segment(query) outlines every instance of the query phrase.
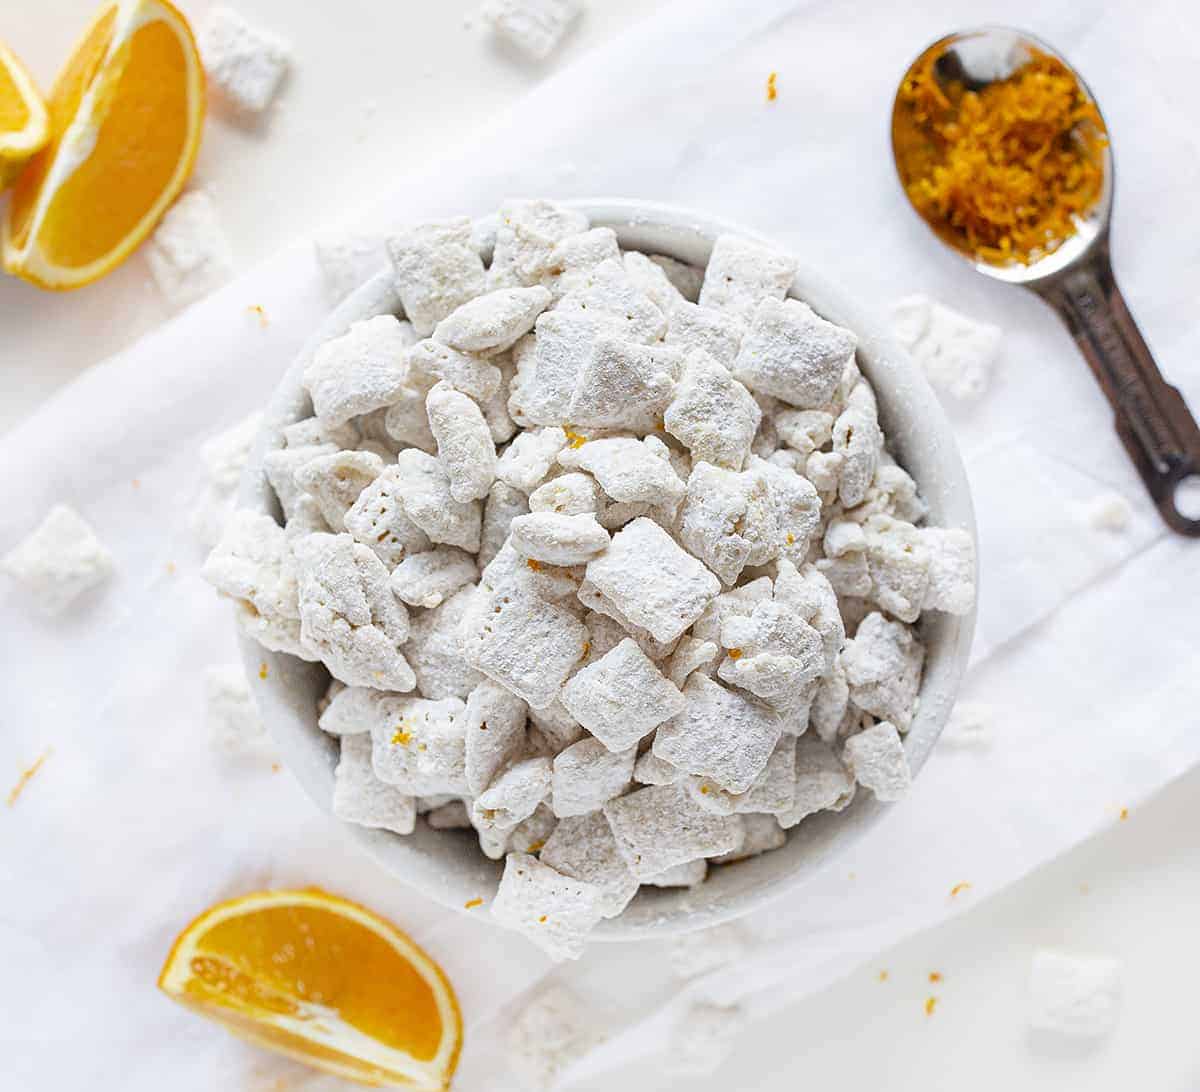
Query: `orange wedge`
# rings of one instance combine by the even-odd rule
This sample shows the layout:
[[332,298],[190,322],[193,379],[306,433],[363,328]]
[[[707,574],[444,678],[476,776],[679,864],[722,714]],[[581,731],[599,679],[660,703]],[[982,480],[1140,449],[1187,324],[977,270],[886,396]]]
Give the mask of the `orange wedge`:
[[0,41],[0,191],[6,189],[18,175],[28,160],[46,144],[49,138],[49,117],[44,103],[31,77],[18,59],[4,44]]
[[123,261],[148,235],[189,177],[199,145],[204,111],[204,77],[195,43],[185,18],[164,0],[117,0],[102,7],[54,84],[49,101],[50,143],[30,161],[16,183],[0,237],[0,251],[5,269],[46,289],[70,289],[91,283]]
[[175,941],[157,983],[170,997],[218,1021],[243,1038],[323,1070],[367,1085],[427,1090],[449,1089],[462,1044],[461,1018],[453,989],[437,964],[397,927],[362,907],[318,889],[260,892],[217,904],[193,921]]

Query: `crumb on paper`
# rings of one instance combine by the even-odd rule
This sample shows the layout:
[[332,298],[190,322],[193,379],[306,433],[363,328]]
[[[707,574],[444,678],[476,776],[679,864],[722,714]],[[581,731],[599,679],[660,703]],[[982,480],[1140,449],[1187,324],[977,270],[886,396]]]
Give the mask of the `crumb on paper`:
[[184,193],[166,212],[147,245],[147,257],[153,279],[169,305],[180,308],[198,300],[229,279],[233,271],[233,251],[222,226],[213,200],[205,190],[195,189]]
[[1087,523],[1092,529],[1103,532],[1118,534],[1127,531],[1131,525],[1133,516],[1132,507],[1124,497],[1114,492],[1108,492],[1095,496],[1083,506],[1083,514]]
[[483,21],[490,24],[496,35],[520,52],[535,60],[544,60],[557,48],[571,26],[584,9],[581,0],[487,0],[478,14]]
[[778,72],[772,71],[768,76],[766,88],[766,97],[768,102],[772,102],[776,101],[778,96],[777,85],[777,80]]
[[13,807],[27,786],[38,773],[53,751],[53,747],[48,747],[35,761],[22,771],[13,787],[10,791],[7,798],[7,807]]
[[228,754],[251,757],[258,756],[265,757],[269,750],[269,739],[248,685],[243,667],[238,663],[211,666],[205,669],[203,677],[207,718],[211,741],[215,747]]
[[40,524],[8,553],[0,556],[0,572],[6,573],[23,586],[36,609],[48,617],[60,614],[91,589],[105,582],[114,570],[112,556],[82,515],[68,505],[58,504],[52,508]]
[[176,563],[172,561],[165,562],[165,570],[168,575],[175,575],[177,571]]
[[519,1080],[521,1088],[533,1092],[546,1092],[556,1084],[561,1074],[600,1040],[596,1015],[582,998],[561,985],[551,983],[540,988],[513,1018],[507,1034],[506,1053],[508,1065]]
[[955,898],[970,889],[972,886],[971,882],[964,881],[955,884],[951,889],[948,897]]
[[974,319],[924,295],[917,294],[900,300],[892,308],[891,329],[894,336],[912,355],[938,393],[958,402],[969,403],[981,398],[989,386],[993,369],[1001,350],[1002,332],[999,326]]
[[1033,1029],[1073,1038],[1095,1039],[1109,1034],[1115,1025],[1120,1003],[1120,964],[1116,959],[1040,948],[1032,956],[1029,984],[1030,1007],[1029,1022]]
[[261,113],[275,96],[285,76],[289,62],[289,48],[279,37],[247,22],[239,13],[222,4],[212,7],[199,29],[197,42],[209,81],[230,105],[249,114]]
[[134,477],[131,481],[132,488],[136,489],[140,489],[141,484],[140,479]]
[[1081,883],[1079,886],[1079,890],[1080,894],[1085,895],[1089,895],[1091,889],[1089,884],[1085,883]]

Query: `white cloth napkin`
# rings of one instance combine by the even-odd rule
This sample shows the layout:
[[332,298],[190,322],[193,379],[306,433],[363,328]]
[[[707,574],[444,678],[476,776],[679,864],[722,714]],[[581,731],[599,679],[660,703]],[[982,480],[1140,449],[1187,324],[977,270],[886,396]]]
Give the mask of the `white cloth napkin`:
[[[936,752],[906,803],[818,879],[746,921],[756,945],[735,974],[718,972],[679,988],[658,944],[604,945],[554,973],[589,998],[610,1038],[574,1068],[584,1075],[663,1049],[674,1022],[697,995],[764,1013],[840,977],[876,951],[975,902],[1106,825],[1200,759],[1196,600],[1200,545],[1164,533],[1113,433],[1109,412],[1065,331],[1035,297],[977,277],[935,244],[904,203],[891,168],[886,126],[894,87],[908,62],[927,42],[956,27],[1011,19],[1010,5],[979,0],[862,1],[856,4],[685,0],[553,79],[484,131],[469,155],[400,181],[361,226],[376,227],[443,214],[488,211],[508,194],[638,196],[705,209],[769,234],[880,308],[917,289],[1006,329],[1004,357],[988,397],[956,421],[978,508],[982,543],[981,630],[965,696],[995,709],[991,747]],[[235,659],[230,618],[196,574],[202,555],[186,524],[200,487],[199,442],[260,404],[325,309],[308,241],[300,242],[74,383],[0,442],[0,552],[27,533],[54,501],[79,507],[115,553],[119,573],[104,593],[57,623],[37,619],[14,589],[0,589],[0,686],[6,698],[0,764],[11,778],[49,745],[54,753],[0,826],[5,873],[0,955],[10,1007],[0,1038],[15,1088],[213,1089],[270,1066],[157,995],[152,984],[175,931],[212,900],[263,886],[317,883],[365,902],[401,923],[443,963],[459,990],[469,1029],[460,1088],[503,1088],[497,1042],[511,1003],[549,968],[532,946],[476,917],[445,914],[361,857],[281,772],[215,755],[203,727],[202,669]],[[1200,31],[1200,11],[1184,3],[1080,0],[1039,5],[1036,27],[1086,73],[1107,114],[1121,170],[1114,237],[1119,276],[1165,371],[1200,408],[1198,281],[1189,225],[1200,164],[1188,52]],[[1136,514],[1126,533],[1091,529],[1076,508],[1106,490],[1124,494]],[[778,71],[778,101],[764,101],[769,72]],[[247,305],[264,306],[266,328]]]

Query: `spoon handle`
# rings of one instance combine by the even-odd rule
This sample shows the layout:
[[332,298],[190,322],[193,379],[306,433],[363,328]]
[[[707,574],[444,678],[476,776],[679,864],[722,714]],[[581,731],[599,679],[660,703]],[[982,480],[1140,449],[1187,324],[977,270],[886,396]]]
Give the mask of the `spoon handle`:
[[[1183,535],[1200,536],[1200,514],[1194,494],[1200,491],[1200,429],[1178,390],[1167,382],[1158,369],[1114,279],[1106,246],[1080,265],[1067,270],[1037,290],[1064,320],[1115,412],[1115,426],[1165,523]],[[1186,481],[1194,499],[1181,511],[1182,483]]]

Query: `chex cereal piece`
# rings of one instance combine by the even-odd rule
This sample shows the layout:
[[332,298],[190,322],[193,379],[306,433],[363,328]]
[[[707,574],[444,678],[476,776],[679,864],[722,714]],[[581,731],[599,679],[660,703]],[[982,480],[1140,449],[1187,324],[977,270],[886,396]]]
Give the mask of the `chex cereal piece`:
[[[697,803],[719,813],[734,814],[783,814],[791,809],[795,802],[795,757],[797,736],[786,734],[781,736],[765,766],[748,790],[740,794],[729,794],[706,779],[700,779],[700,789],[707,787],[711,791],[696,796]],[[728,811],[722,811],[728,805]]]
[[715,661],[718,653],[718,645],[711,641],[703,641],[693,637],[683,636],[666,664],[666,677],[677,687],[682,689],[688,677],[695,671]]
[[720,581],[698,561],[679,547],[671,537],[650,519],[641,516],[615,534],[607,551],[587,564],[586,579],[627,618],[648,630],[659,641],[670,641],[681,635],[701,614],[707,605],[720,591]]
[[862,621],[853,639],[848,641],[842,654],[842,662],[850,689],[850,700],[859,708],[875,716],[889,720],[903,731],[907,731],[913,716],[924,658],[924,648],[908,626],[887,619],[876,611]]
[[840,596],[864,598],[870,595],[874,587],[866,555],[865,550],[851,550],[838,557],[819,558],[815,563],[817,568],[825,577]]
[[235,623],[243,634],[269,650],[285,653],[310,662],[319,660],[318,654],[310,650],[301,640],[299,619],[280,615],[264,615],[257,610],[252,603],[244,599],[234,599]]
[[800,565],[806,559],[810,538],[819,530],[821,503],[815,487],[799,474],[767,462],[756,455],[751,455],[746,473],[752,475],[755,482],[761,481],[765,486],[773,518],[757,519],[760,548],[749,558],[752,564],[762,564],[761,558],[769,559],[781,555]]
[[582,953],[587,935],[602,917],[609,902],[609,894],[598,885],[569,878],[528,854],[510,853],[505,860],[505,869],[496,895],[491,905],[491,914],[499,923],[522,933],[556,960],[579,958]]
[[286,449],[303,448],[318,446],[335,449],[349,449],[354,447],[358,437],[358,430],[353,422],[335,424],[331,425],[314,416],[310,416],[296,421],[281,430]]
[[636,761],[633,774],[634,780],[642,784],[655,785],[674,784],[688,777],[685,772],[655,755],[652,750],[647,750]]
[[465,803],[460,799],[456,799],[434,808],[425,813],[425,821],[433,830],[446,830],[469,829],[471,825]]
[[440,381],[429,392],[426,402],[431,430],[437,443],[438,458],[449,480],[451,497],[462,504],[485,497],[495,479],[496,457],[490,430],[480,408],[473,400],[444,381]]
[[205,474],[203,493],[189,516],[189,525],[203,545],[210,548],[219,541],[225,524],[235,505],[235,496],[242,472],[257,438],[263,418],[262,412],[254,412],[234,425],[204,441],[200,448],[200,455]]
[[823,742],[832,743],[837,737],[839,728],[846,713],[849,701],[849,687],[839,655],[829,673],[823,677],[811,704],[809,724]]
[[844,507],[851,508],[864,501],[874,477],[883,444],[882,434],[874,414],[853,406],[846,409],[835,421],[833,432],[833,453],[842,457],[839,475],[838,496]]
[[204,670],[204,690],[207,722],[214,745],[228,753],[251,754],[268,749],[269,738],[250,691],[243,667],[237,664],[210,666]]
[[588,653],[584,662],[585,666],[596,662],[630,636],[622,625],[608,615],[589,609],[584,617],[584,622],[589,632]]
[[666,345],[680,349],[690,356],[693,351],[699,351],[728,370],[732,369],[746,328],[740,320],[727,313],[687,302],[676,303],[670,314],[670,323],[665,340]]
[[486,291],[486,278],[482,261],[472,244],[470,218],[463,217],[419,225],[387,238],[387,248],[391,259],[395,283],[406,316],[421,337],[430,336],[438,322],[454,312],[458,307]]
[[491,679],[485,679],[472,689],[466,703],[466,778],[471,793],[477,795],[483,792],[501,769],[516,758],[524,745],[528,708],[525,702]]
[[795,771],[796,775],[795,798],[792,808],[776,815],[781,828],[789,829],[809,815],[822,810],[840,811],[853,799],[856,785],[853,775],[842,762],[834,748],[809,733],[796,739]]
[[469,664],[500,683],[538,709],[555,701],[567,676],[584,654],[587,630],[568,609],[543,600],[531,591],[514,588],[481,594],[463,622],[464,653]]
[[583,213],[543,199],[506,201],[501,207],[488,280],[498,287],[507,284],[535,284],[554,267],[553,251],[556,245],[567,237],[588,231],[588,219]]
[[623,751],[611,752],[598,738],[580,740],[559,753],[553,763],[552,799],[551,806],[556,816],[563,818],[594,812],[609,800],[623,793],[630,785],[637,748],[632,746]]
[[529,737],[531,749],[552,758],[585,736],[585,730],[558,699],[546,707],[529,709],[530,727]]
[[584,564],[607,549],[610,537],[591,514],[563,515],[551,512],[532,512],[514,518],[510,526],[510,540],[515,549],[524,557],[552,565],[565,566]]
[[391,405],[402,393],[408,376],[403,363],[411,341],[404,326],[392,315],[379,315],[352,325],[348,332],[319,346],[303,372],[303,384],[310,393],[316,415],[324,426],[334,426],[377,408]]
[[429,550],[432,544],[429,538],[405,511],[398,488],[400,473],[397,467],[389,467],[364,488],[342,519],[343,526],[355,539],[372,550],[390,571],[406,557]]
[[662,266],[654,262],[647,256],[637,251],[630,250],[620,256],[626,273],[635,286],[649,297],[654,304],[665,314],[672,316],[676,308],[683,305],[687,302],[668,276]]
[[[869,517],[864,526],[865,553],[872,582],[871,598],[899,620],[911,623],[919,616],[929,588],[931,555],[922,532],[910,524],[881,515]],[[956,566],[953,557],[947,561],[952,572]]]
[[797,300],[765,299],[757,306],[741,344],[733,369],[734,376],[755,392],[770,395],[800,409],[817,409],[827,404],[837,388],[847,361],[853,358],[858,341],[853,333],[821,318],[808,305]]
[[465,706],[461,700],[451,698],[435,701],[387,694],[379,704],[379,714],[371,729],[373,770],[381,780],[415,796],[425,796],[439,794],[466,795],[468,791],[465,772]]
[[604,892],[602,913],[607,918],[620,914],[637,893],[639,882],[621,856],[607,819],[600,810],[586,814],[566,818],[559,822],[540,853],[540,860],[564,875],[596,885]]
[[325,709],[320,713],[318,724],[322,731],[338,736],[367,733],[380,717],[386,696],[380,691],[364,687],[347,686],[334,679],[340,689],[329,697]]
[[740,818],[710,815],[694,804],[685,789],[676,784],[642,788],[609,802],[603,808],[617,842],[618,848],[634,875],[642,881],[677,865],[731,851],[741,845],[743,834]]
[[211,197],[204,190],[192,190],[185,193],[169,208],[151,237],[146,251],[152,277],[170,306],[183,307],[201,298],[230,278],[234,267],[233,252]]
[[718,677],[763,699],[777,699],[800,689],[825,671],[824,645],[819,633],[783,603],[773,601],[757,604],[749,617],[731,617],[722,626],[721,645],[730,651],[718,667]]
[[556,982],[541,985],[512,1021],[507,1034],[507,1058],[509,1066],[520,1082],[519,1087],[530,1092],[550,1092],[571,1063],[583,1056],[598,1039],[595,1016],[579,996]]
[[433,339],[460,351],[490,354],[509,348],[522,336],[532,330],[538,315],[549,306],[552,298],[550,291],[541,286],[498,289],[464,303],[437,324],[433,334]]
[[884,449],[880,454],[873,481],[863,502],[848,515],[862,523],[870,516],[878,514],[891,516],[897,519],[916,524],[922,521],[928,513],[927,505],[919,495],[916,485],[910,475],[891,460],[890,454]]
[[906,794],[911,785],[911,775],[906,755],[896,727],[889,722],[883,721],[850,737],[844,745],[843,759],[858,783],[872,790],[879,801],[888,802],[897,800]]
[[705,273],[698,304],[725,312],[748,321],[758,304],[765,299],[782,300],[788,293],[796,272],[796,262],[792,257],[736,235],[721,235],[716,240]]
[[440,546],[424,552],[412,554],[400,562],[390,576],[389,584],[394,594],[407,605],[429,608],[436,607],[460,588],[477,580],[478,572],[474,557],[454,547]]
[[725,368],[701,350],[693,350],[688,356],[673,398],[664,413],[665,429],[688,447],[694,460],[702,460],[730,470],[740,470],[748,457],[752,441],[761,420],[761,411],[751,395]]
[[697,886],[707,878],[708,862],[702,858],[670,867],[652,876],[644,877],[641,882],[650,886],[664,888]]
[[386,410],[384,419],[387,435],[401,448],[411,446],[431,454],[436,454],[436,443],[429,425],[425,402],[426,394],[425,389],[406,385],[400,389]]
[[197,34],[197,43],[210,85],[217,88],[228,102],[240,110],[259,114],[270,104],[285,76],[289,62],[289,48],[279,37],[247,22],[239,13],[222,4],[210,9]]
[[721,685],[697,671],[690,676],[683,691],[686,704],[683,712],[659,727],[653,745],[654,754],[691,774],[709,777],[731,793],[741,793],[750,788],[765,766],[782,732],[781,718],[773,711],[738,692]]
[[667,952],[675,977],[684,980],[694,978],[724,967],[730,967],[739,962],[750,950],[749,938],[741,926],[736,923],[728,923],[672,937],[667,942]]
[[498,394],[501,382],[501,370],[496,362],[471,353],[463,352],[428,338],[413,344],[406,353],[407,382],[415,390],[426,393],[439,381],[444,381],[458,391],[481,403]]
[[383,239],[376,235],[351,234],[328,235],[314,240],[314,252],[328,300],[332,305],[338,303],[387,265],[387,255]]
[[517,371],[510,352],[503,352],[490,358],[499,369],[501,380],[494,395],[480,401],[480,407],[486,420],[493,442],[498,445],[506,443],[518,432],[518,425],[513,420],[508,409],[510,386]]
[[594,476],[607,496],[618,502],[643,502],[671,509],[682,500],[687,488],[675,472],[668,458],[661,454],[661,449],[630,437],[615,437],[589,441],[577,447],[565,447],[557,456],[559,464],[570,469],[583,469]]
[[957,701],[938,740],[939,746],[945,748],[986,748],[991,744],[996,714],[996,709],[987,702]]
[[368,451],[345,450],[315,456],[296,469],[294,479],[297,486],[312,497],[323,518],[332,530],[339,531],[344,530],[344,518],[363,491],[381,475],[384,469],[384,460],[378,455]]
[[450,478],[438,459],[411,447],[399,453],[396,465],[385,472],[393,477],[395,493],[407,515],[433,542],[455,546],[474,553],[479,550],[482,509],[477,500],[463,502],[455,500],[451,492]]
[[567,438],[562,428],[550,427],[521,433],[512,442],[499,459],[496,469],[497,478],[513,488],[520,490],[527,495],[533,492],[545,479],[554,465],[559,454],[567,444]]
[[588,358],[598,331],[597,323],[582,317],[585,312],[576,307],[573,313],[555,310],[541,314],[536,322],[532,350],[528,358],[520,353],[521,342],[514,349],[519,374],[509,401],[510,414],[519,422],[540,425],[562,425],[569,422],[568,409],[576,388],[580,372]]
[[[224,595],[248,602],[258,614],[270,619],[299,619],[298,590],[294,558],[284,530],[268,515],[238,508],[227,523],[221,540],[209,555],[201,571],[202,577]],[[88,563],[86,588],[95,583],[93,556],[102,549],[91,536],[90,529],[68,508],[62,516],[57,508],[51,512],[49,530],[53,536],[44,547],[38,543],[34,557],[48,552],[49,543],[57,540],[80,541],[84,549],[82,556]],[[70,586],[74,569],[83,567],[72,554],[56,565],[63,572],[48,571],[45,576]],[[106,552],[101,552],[102,570],[106,575],[109,565]]]
[[1119,960],[1050,949],[1037,949],[1031,960],[1029,985],[1030,999],[1029,1022],[1034,1030],[1074,1038],[1095,1039],[1111,1034],[1119,1014],[1121,989]]
[[698,300],[704,275],[704,270],[665,255],[649,254],[648,259],[663,270],[668,279],[687,303],[696,304]]
[[922,605],[922,610],[938,610],[957,615],[967,614],[975,604],[975,553],[974,542],[969,533],[963,529],[920,528],[922,544],[928,549],[929,563],[928,580]]
[[541,283],[550,290],[555,301],[559,300],[581,284],[586,282],[586,276],[605,261],[620,262],[622,257],[615,233],[611,228],[595,228],[575,234],[569,235],[555,244],[550,252],[547,270],[541,277]]
[[[43,614],[60,614],[85,593],[107,580],[113,569],[112,557],[92,528],[76,510],[64,503],[53,507],[35,530],[0,559],[0,569],[23,585],[31,600]],[[279,540],[272,537],[262,550],[255,548],[244,566],[237,557],[230,555],[213,570],[206,566],[205,577],[224,593],[248,599],[257,594],[271,598],[280,575],[277,570],[275,549],[283,534],[269,517],[263,517],[279,534]],[[269,588],[259,587],[259,561],[266,567],[261,576]],[[238,537],[249,546],[255,546],[253,534]]]
[[539,805],[551,792],[552,762],[544,756],[533,756],[515,761],[496,775],[485,790],[476,797],[472,810],[475,827],[507,829],[515,826],[532,815]]
[[774,422],[779,438],[791,449],[806,457],[813,452],[819,450],[831,441],[834,418],[832,414],[819,410],[798,410],[784,408],[774,414]]
[[662,661],[672,654],[678,639],[674,638],[668,641],[659,641],[646,629],[634,623],[585,578],[577,588],[577,598],[588,610],[591,616],[600,615],[616,622],[620,630],[619,641],[628,636],[636,642],[644,654],[653,661]]
[[753,813],[741,816],[745,838],[741,848],[712,858],[713,864],[728,864],[747,859],[781,847],[786,843],[787,835],[774,815]]
[[572,289],[555,306],[555,313],[586,322],[626,340],[648,344],[660,340],[666,332],[667,324],[664,314],[641,289],[634,284],[619,261],[608,260],[580,274]]
[[845,456],[839,452],[824,452],[818,451],[809,455],[805,463],[804,474],[821,494],[823,499],[836,497],[841,479],[842,470],[845,464]]
[[523,595],[562,605],[578,614],[577,605],[571,601],[580,586],[578,570],[558,567],[540,563],[530,564],[528,559],[521,556],[510,541],[506,541],[497,555],[481,574],[479,589],[495,597],[511,599]]
[[406,611],[389,590],[387,570],[373,552],[347,535],[312,534],[301,541],[303,548],[297,556],[301,642],[321,658],[334,676],[349,685],[367,686],[382,690],[407,691],[415,687],[415,675],[399,648],[409,636],[409,620]]
[[679,1073],[699,1076],[714,1073],[733,1051],[747,1021],[747,1016],[739,1006],[720,1006],[702,1001],[697,1001],[690,1004],[675,1026],[669,1048],[673,1069]]
[[602,493],[596,481],[588,474],[577,472],[563,474],[540,485],[528,497],[528,507],[531,512],[555,513],[566,516],[597,513],[601,506]]
[[773,582],[769,577],[763,576],[741,586],[722,593],[710,602],[692,628],[691,633],[695,639],[707,641],[719,645],[721,628],[727,618],[736,615],[749,616],[758,602],[771,599],[773,594]]
[[369,735],[347,735],[342,739],[340,759],[334,771],[333,813],[337,818],[357,825],[388,830],[403,835],[413,833],[416,815],[415,798],[378,778],[372,765],[372,743]]
[[912,355],[936,390],[964,402],[976,401],[986,390],[1001,347],[1002,333],[1000,327],[973,319],[923,295],[917,294],[902,299],[892,307],[891,332]]
[[432,610],[413,612],[410,625],[410,637],[403,649],[416,677],[420,694],[431,699],[454,697],[464,699],[484,677],[467,664],[461,629],[464,617],[482,593],[475,585],[462,588]]
[[481,541],[477,560],[481,568],[486,568],[499,552],[507,539],[512,520],[530,510],[529,498],[523,492],[498,479],[491,487],[483,506],[481,530]]
[[684,699],[680,691],[665,678],[634,640],[626,638],[595,662],[583,668],[568,680],[562,691],[561,700],[571,714],[609,750],[621,754],[658,725],[683,711]]
[[601,333],[591,344],[589,357],[579,373],[576,387],[567,409],[568,418],[576,428],[624,428],[644,432],[652,430],[659,416],[669,403],[683,365],[682,355],[670,347],[643,345]]
[[481,12],[482,18],[489,23],[500,37],[522,53],[535,60],[543,60],[553,52],[583,9],[580,0],[486,0]]

